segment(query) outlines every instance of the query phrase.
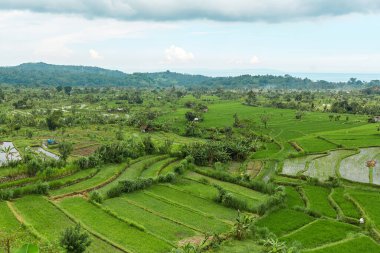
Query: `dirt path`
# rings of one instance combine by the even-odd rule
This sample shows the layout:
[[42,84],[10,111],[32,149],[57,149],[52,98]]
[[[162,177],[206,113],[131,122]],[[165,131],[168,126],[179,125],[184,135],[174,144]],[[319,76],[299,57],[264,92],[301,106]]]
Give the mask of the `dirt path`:
[[19,223],[24,224],[25,224],[25,220],[24,219],[17,211],[13,205],[14,204],[9,201],[6,202],[8,207],[11,211],[15,217],[19,222]]

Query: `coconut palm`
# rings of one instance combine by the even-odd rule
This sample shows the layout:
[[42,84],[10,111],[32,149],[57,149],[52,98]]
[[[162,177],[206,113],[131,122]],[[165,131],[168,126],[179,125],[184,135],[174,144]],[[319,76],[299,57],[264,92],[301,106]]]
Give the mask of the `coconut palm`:
[[10,159],[9,158],[10,156],[12,160],[13,156],[13,155],[15,152],[13,151],[13,147],[9,146],[6,147],[4,147],[0,148],[0,152],[5,153],[5,157],[7,162],[8,163]]

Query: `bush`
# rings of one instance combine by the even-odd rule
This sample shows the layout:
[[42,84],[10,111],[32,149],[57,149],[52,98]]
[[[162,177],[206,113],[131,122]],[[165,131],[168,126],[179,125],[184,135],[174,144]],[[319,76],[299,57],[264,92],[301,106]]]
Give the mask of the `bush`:
[[70,227],[65,230],[62,234],[60,240],[60,245],[65,249],[67,253],[81,253],[85,252],[87,247],[90,246],[91,242],[90,236],[87,232],[83,231],[80,224],[79,224],[74,227]]
[[88,158],[86,157],[83,157],[79,158],[76,162],[76,163],[81,171],[82,170],[89,168]]
[[36,159],[32,159],[28,161],[26,165],[27,174],[30,176],[35,176],[38,172],[38,171],[42,170],[43,166],[42,167],[41,161],[40,161]]
[[107,195],[108,198],[112,198],[117,197],[124,193],[128,193],[136,191],[145,189],[152,186],[153,185],[159,183],[168,183],[173,182],[176,178],[176,174],[172,173],[170,173],[166,175],[160,175],[159,177],[153,178],[139,178],[136,180],[127,180],[119,181],[117,186],[114,187],[108,190]]
[[36,186],[35,193],[43,195],[46,195],[48,193],[49,189],[49,184],[46,182],[39,182]]
[[150,136],[147,137],[143,139],[143,143],[145,148],[145,153],[148,154],[154,154],[156,152],[156,148]]
[[0,200],[9,200],[13,198],[14,194],[15,193],[11,190],[5,189],[7,190],[0,190]]
[[280,206],[285,205],[286,195],[285,191],[282,187],[280,188],[279,188],[277,192],[269,197],[266,201],[262,203],[258,206],[256,208],[254,211],[260,215],[264,215],[266,212],[279,207]]
[[108,198],[114,198],[120,196],[123,192],[123,187],[120,185],[116,185],[118,186],[112,187],[112,188],[108,190],[106,194]]
[[295,206],[293,209],[297,211],[300,211],[310,216],[315,218],[319,218],[323,216],[318,212],[314,210],[299,206]]
[[91,192],[89,197],[90,201],[95,202],[101,204],[103,202],[103,198],[101,194],[97,191],[92,191],[94,192]]
[[250,211],[248,207],[247,202],[239,199],[235,197],[230,193],[225,190],[225,189],[218,185],[214,185],[214,187],[218,190],[218,194],[216,198],[215,199],[216,202],[220,203],[225,206],[231,208],[238,210],[243,210]]
[[259,240],[274,239],[276,238],[276,235],[270,231],[267,227],[259,227],[253,224],[252,224],[250,228],[251,233],[254,238]]

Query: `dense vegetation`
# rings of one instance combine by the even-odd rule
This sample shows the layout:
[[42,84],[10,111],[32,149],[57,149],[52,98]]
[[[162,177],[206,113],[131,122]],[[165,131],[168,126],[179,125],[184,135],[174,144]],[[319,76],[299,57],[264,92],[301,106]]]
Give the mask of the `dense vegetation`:
[[[288,75],[282,76],[267,75],[263,76],[258,76],[244,75],[236,77],[219,77],[215,78],[199,75],[182,74],[168,71],[156,73],[139,73],[127,74],[120,71],[109,70],[96,67],[52,65],[43,63],[27,63],[17,66],[0,68],[0,83],[7,84],[29,86],[50,86],[54,85],[59,86],[116,86],[139,87],[162,87],[181,86],[190,88],[197,87],[209,87],[213,88],[217,87],[234,88],[264,88],[268,87],[282,89],[331,89],[362,88],[376,86],[380,86],[380,80],[374,80],[367,83],[353,78],[346,82],[337,83],[324,81],[313,81],[309,79],[296,78]],[[364,92],[372,93],[371,87]]]
[[[353,80],[343,84],[336,84],[284,77],[260,77],[212,78],[171,73],[139,74],[128,75],[97,68],[26,64],[13,68],[1,68],[0,104],[0,251],[11,252],[23,247],[38,248],[43,252],[279,252],[352,252],[368,253],[380,251],[380,208],[379,204],[380,124],[378,120],[380,99],[375,82],[365,83]],[[276,84],[277,89],[257,89]],[[288,90],[303,86],[310,90]],[[343,86],[347,91],[333,89]]]

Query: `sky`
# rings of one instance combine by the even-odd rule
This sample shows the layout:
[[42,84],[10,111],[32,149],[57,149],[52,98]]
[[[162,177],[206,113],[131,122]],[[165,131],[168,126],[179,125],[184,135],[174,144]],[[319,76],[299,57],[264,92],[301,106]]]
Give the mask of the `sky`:
[[45,62],[53,64],[88,65],[120,70],[128,73],[166,70],[211,75],[265,74],[306,73],[355,73],[361,75],[380,72],[380,0],[374,0],[197,0],[0,0],[0,66],[11,66],[26,62]]

